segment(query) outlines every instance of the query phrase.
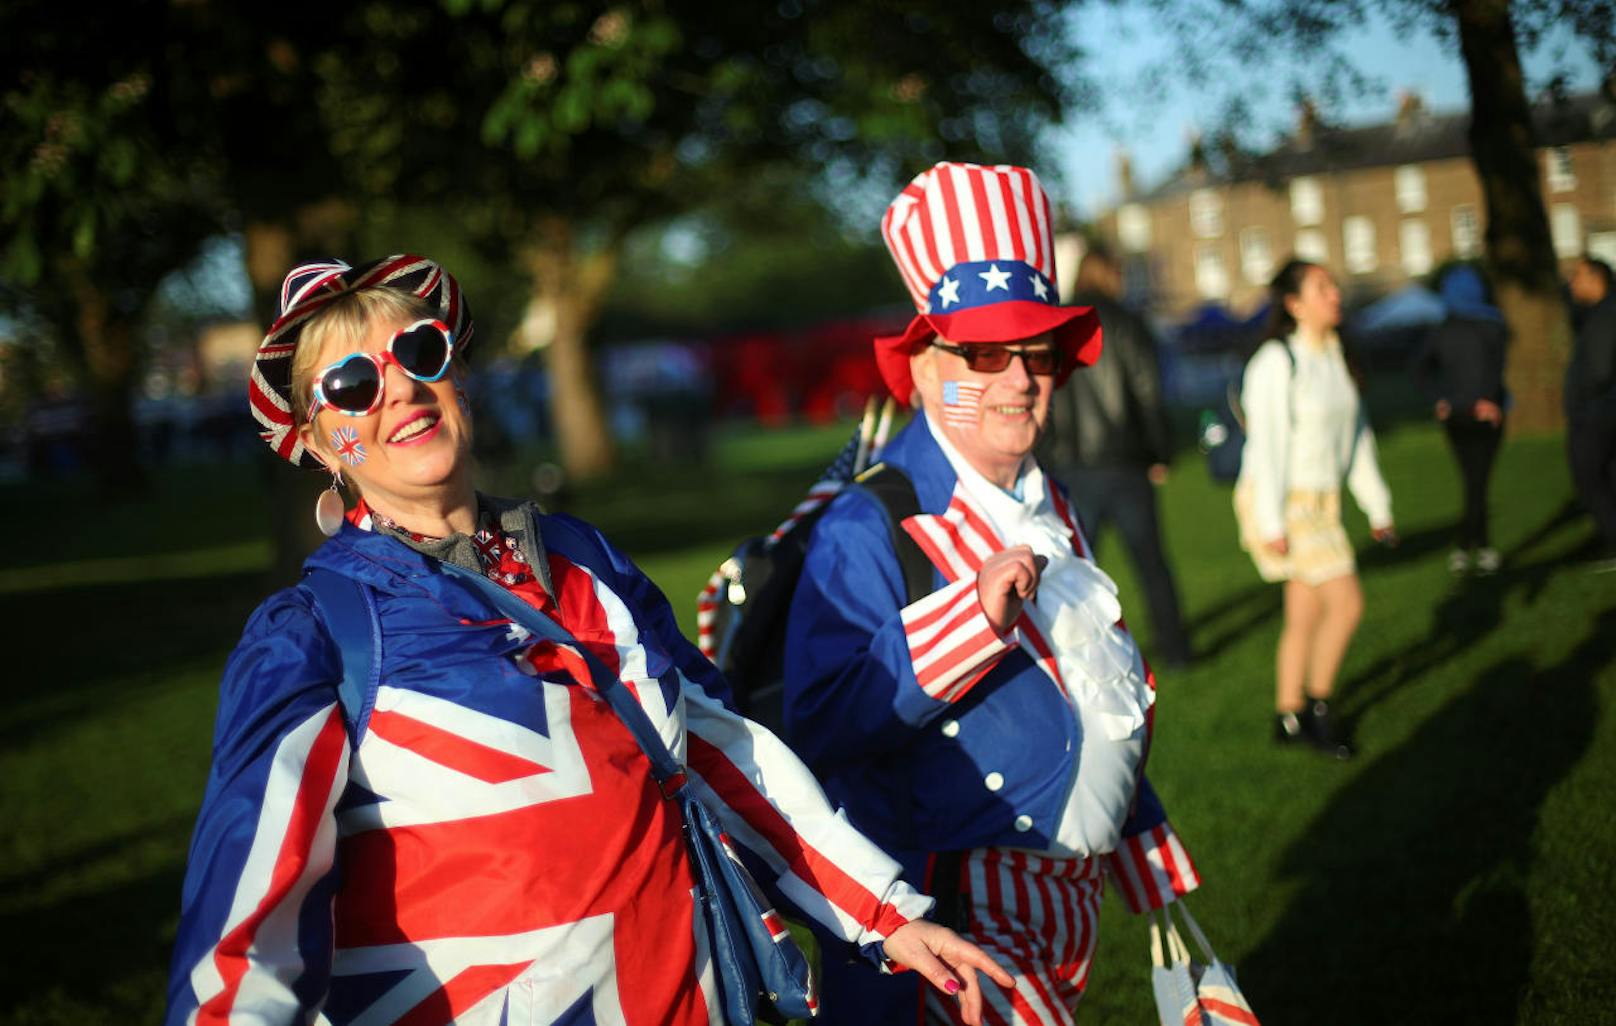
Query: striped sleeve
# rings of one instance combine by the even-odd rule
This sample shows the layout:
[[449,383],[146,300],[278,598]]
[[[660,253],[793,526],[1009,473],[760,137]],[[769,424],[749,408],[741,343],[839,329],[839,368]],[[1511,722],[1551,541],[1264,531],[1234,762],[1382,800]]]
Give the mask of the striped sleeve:
[[1131,911],[1138,913],[1161,907],[1194,890],[1200,885],[1200,877],[1188,853],[1169,824],[1164,822],[1151,829],[1123,840],[1116,851],[1107,856],[1109,870]]
[[903,609],[900,614],[916,683],[927,696],[942,702],[955,702],[962,698],[997,660],[1016,645],[1015,634],[1000,636],[985,615],[974,577],[959,579]]
[[839,494],[814,529],[786,624],[784,675],[784,735],[810,765],[821,771],[886,754],[902,744],[901,739],[941,718],[985,678],[1018,643],[1018,636],[997,637],[983,614],[972,579],[954,582],[911,604],[885,514],[870,497],[857,492]]
[[901,866],[833,810],[818,781],[792,750],[768,730],[740,716],[727,705],[728,683],[682,634],[664,596],[634,565],[603,540],[597,539],[611,563],[612,589],[628,603],[640,637],[650,636],[672,657],[686,714],[685,763],[691,782],[728,832],[765,863],[785,897],[835,935],[861,947],[870,959],[880,962],[879,943],[898,928],[929,911],[934,902],[900,880]]
[[766,729],[737,715],[692,683],[685,691],[689,730],[687,764],[694,784],[730,832],[769,866],[783,895],[831,932],[876,956],[875,946],[902,925],[927,913],[934,902],[901,881],[899,865],[834,811],[815,778],[788,747]]
[[323,1002],[329,977],[336,838],[334,808],[345,788],[350,754],[347,731],[332,683],[334,660],[308,608],[287,592],[261,606],[227,665],[208,784],[191,843],[168,994],[167,1024],[299,1022]]

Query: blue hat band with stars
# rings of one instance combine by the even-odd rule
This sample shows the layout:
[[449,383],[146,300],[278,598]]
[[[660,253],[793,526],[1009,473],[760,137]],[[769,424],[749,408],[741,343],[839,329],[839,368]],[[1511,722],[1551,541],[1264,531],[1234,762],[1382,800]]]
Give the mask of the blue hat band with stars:
[[996,260],[958,263],[943,274],[929,292],[927,314],[942,315],[1013,300],[1039,303],[1052,306],[1058,305],[1057,291],[1050,280],[1029,264],[1019,261]]

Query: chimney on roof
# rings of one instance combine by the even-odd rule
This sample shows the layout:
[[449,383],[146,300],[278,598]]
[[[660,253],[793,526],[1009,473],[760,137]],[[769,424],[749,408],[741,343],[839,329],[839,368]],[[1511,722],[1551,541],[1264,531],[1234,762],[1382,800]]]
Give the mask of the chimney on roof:
[[1414,90],[1402,90],[1398,95],[1395,124],[1398,134],[1405,134],[1418,128],[1425,116],[1425,108],[1422,97]]
[[1131,200],[1135,194],[1135,184],[1130,155],[1125,148],[1119,147],[1115,150],[1114,161],[1117,188],[1119,196],[1124,201]]
[[1297,110],[1298,114],[1295,138],[1298,148],[1305,150],[1311,149],[1315,142],[1317,133],[1320,127],[1320,119],[1316,105],[1310,97],[1304,96],[1298,101]]
[[1205,144],[1199,129],[1191,127],[1188,131],[1188,145],[1189,149],[1188,162],[1190,176],[1197,180],[1203,180],[1207,177],[1208,169],[1207,153]]

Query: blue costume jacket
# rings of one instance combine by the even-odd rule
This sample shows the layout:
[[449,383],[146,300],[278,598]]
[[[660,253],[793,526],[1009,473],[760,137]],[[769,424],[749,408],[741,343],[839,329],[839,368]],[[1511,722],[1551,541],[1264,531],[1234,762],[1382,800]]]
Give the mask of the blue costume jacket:
[[[1036,657],[998,637],[981,613],[974,580],[949,550],[950,523],[971,530],[973,513],[957,491],[957,476],[921,414],[881,452],[881,461],[902,471],[913,483],[927,531],[911,531],[936,566],[934,595],[910,605],[885,512],[869,494],[850,488],[835,498],[814,530],[791,612],[786,647],[785,734],[854,824],[903,863],[908,881],[925,889],[933,853],[995,847],[1047,850],[1073,782],[1080,727],[1066,696]],[[1199,884],[1192,865],[1168,825],[1140,766],[1136,796],[1117,851],[1101,856],[1134,911],[1160,906]],[[859,986],[868,998],[914,984],[849,967],[850,983],[827,965],[826,1013],[845,1017],[852,1002],[837,1001],[836,986]],[[943,616],[954,625],[950,651],[920,653],[915,639]],[[1055,505],[1066,515],[1064,496]]]

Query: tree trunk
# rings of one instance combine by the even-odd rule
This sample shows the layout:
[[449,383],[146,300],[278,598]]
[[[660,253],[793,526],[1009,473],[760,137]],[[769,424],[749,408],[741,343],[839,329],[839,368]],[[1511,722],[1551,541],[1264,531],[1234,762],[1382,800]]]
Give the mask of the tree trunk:
[[1560,295],[1557,266],[1541,192],[1537,152],[1529,102],[1525,90],[1509,0],[1461,0],[1453,6],[1472,99],[1469,143],[1486,202],[1486,254],[1497,288],[1497,299],[1512,333],[1507,379],[1514,405],[1509,419],[1513,429],[1532,434],[1563,428],[1560,393],[1571,337],[1569,314]]
[[[254,309],[265,332],[276,316],[280,284],[295,262],[318,255],[334,255],[348,251],[340,236],[345,231],[351,234],[355,214],[350,204],[337,209],[330,202],[307,205],[287,220],[250,220],[244,233],[244,260],[254,297]],[[273,557],[268,572],[268,586],[278,588],[295,582],[300,577],[303,560],[325,540],[315,525],[313,510],[319,494],[331,484],[328,474],[293,467],[264,447],[260,455]]]
[[598,379],[588,345],[588,336],[615,273],[622,239],[615,233],[598,249],[581,254],[571,223],[563,218],[550,218],[540,225],[537,240],[526,249],[526,263],[533,281],[530,303],[554,312],[554,333],[545,350],[550,377],[550,408],[562,465],[573,482],[598,477],[614,468],[616,455]]
[[106,498],[122,498],[143,491],[149,481],[141,463],[132,404],[138,371],[134,326],[126,316],[113,309],[104,291],[81,264],[69,260],[60,269],[75,305],[70,331],[74,332],[89,395],[90,431],[87,454],[101,494]]

